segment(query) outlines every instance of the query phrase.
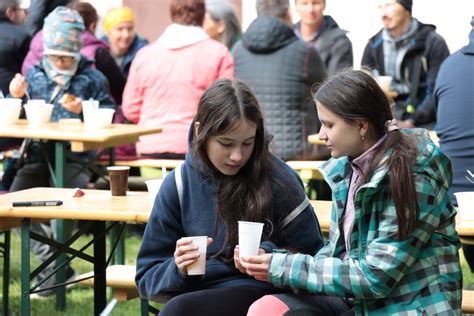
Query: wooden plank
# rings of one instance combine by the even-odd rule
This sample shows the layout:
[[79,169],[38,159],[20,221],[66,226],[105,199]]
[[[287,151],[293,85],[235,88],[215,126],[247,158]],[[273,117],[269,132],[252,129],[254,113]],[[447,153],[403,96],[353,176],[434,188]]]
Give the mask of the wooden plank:
[[[173,169],[182,164],[184,160],[175,159],[177,160],[169,159],[138,159],[136,160],[130,160],[116,161],[114,165],[120,166],[141,167],[160,168],[164,167],[168,169]],[[108,161],[100,161],[96,164],[104,165],[108,165]]]
[[[112,221],[120,221],[136,223],[147,223],[152,207],[147,192],[127,192],[127,196],[116,197],[112,197],[109,190],[82,190],[86,193],[83,197],[77,198],[72,197],[76,189],[51,188],[34,188],[0,195],[0,217],[2,222],[6,218],[22,218],[59,219],[76,219],[89,220]],[[37,201],[40,200],[62,200],[64,204],[60,206],[38,207],[12,207],[12,202],[17,201]]]

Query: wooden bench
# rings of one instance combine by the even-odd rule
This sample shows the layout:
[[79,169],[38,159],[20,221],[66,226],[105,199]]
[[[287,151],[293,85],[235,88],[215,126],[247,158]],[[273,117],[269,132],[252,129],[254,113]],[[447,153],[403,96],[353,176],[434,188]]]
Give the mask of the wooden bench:
[[[185,161],[181,160],[165,159],[138,159],[136,160],[119,160],[115,161],[115,165],[119,166],[142,167],[159,168],[174,169]],[[97,161],[97,164],[104,165],[108,165],[108,161]]]
[[321,173],[319,167],[326,161],[288,161],[286,162],[294,171],[299,171],[300,175],[300,177],[304,180],[322,180],[324,179]]
[[[115,161],[115,165],[120,166],[140,167],[159,168],[173,169],[180,165],[185,161],[177,159],[138,159],[136,160],[119,160]],[[326,161],[287,161],[287,164],[293,169],[300,172],[301,178],[305,180],[311,179],[322,180],[323,178],[318,168]],[[109,161],[98,161],[97,164],[103,165],[107,165]]]
[[[120,302],[127,301],[139,297],[138,291],[136,287],[135,278],[136,270],[136,266],[132,265],[111,265],[106,270],[106,285],[112,289],[112,294],[113,298]],[[148,315],[149,312],[156,313],[160,311],[157,308],[149,305],[147,299],[142,299],[141,306],[141,315]],[[86,286],[94,286],[94,278],[90,278],[85,280],[80,281],[79,284]],[[166,303],[170,298],[166,296],[161,296],[153,301],[160,304]],[[92,277],[94,272],[88,272],[77,277],[78,280],[88,277]],[[113,306],[109,309],[113,308]]]

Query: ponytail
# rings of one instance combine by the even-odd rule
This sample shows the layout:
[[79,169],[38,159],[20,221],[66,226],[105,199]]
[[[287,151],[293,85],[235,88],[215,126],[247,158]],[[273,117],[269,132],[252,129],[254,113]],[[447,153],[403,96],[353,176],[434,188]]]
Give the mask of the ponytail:
[[398,227],[397,240],[405,240],[414,229],[416,225],[419,213],[419,206],[417,202],[415,183],[413,176],[412,167],[416,157],[416,148],[414,143],[405,135],[400,132],[401,131],[397,129],[388,132],[387,137],[381,146],[378,147],[372,161],[369,165],[368,170],[362,179],[361,183],[365,183],[369,181],[371,176],[380,163],[386,153],[390,152],[389,158],[382,163],[388,168],[389,194],[393,198],[396,210]]

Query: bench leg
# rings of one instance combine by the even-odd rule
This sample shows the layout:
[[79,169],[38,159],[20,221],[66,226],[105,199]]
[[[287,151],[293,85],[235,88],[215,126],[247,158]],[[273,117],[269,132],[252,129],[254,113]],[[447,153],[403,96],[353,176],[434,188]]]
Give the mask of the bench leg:
[[3,282],[2,311],[2,315],[6,316],[9,315],[9,292],[10,266],[9,268],[10,260],[10,231],[5,231],[4,234],[3,255],[4,259],[3,270]]
[[141,316],[148,316],[149,314],[148,307],[149,303],[148,305],[148,300],[146,299],[140,299],[141,312]]

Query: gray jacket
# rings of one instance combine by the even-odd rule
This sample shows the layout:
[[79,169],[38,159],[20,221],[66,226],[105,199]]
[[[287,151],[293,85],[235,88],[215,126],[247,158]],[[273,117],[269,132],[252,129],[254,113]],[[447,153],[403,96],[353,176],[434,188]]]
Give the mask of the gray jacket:
[[[314,47],[319,54],[325,66],[328,75],[332,75],[345,68],[353,66],[353,55],[352,44],[347,35],[347,31],[341,29],[331,16],[324,16],[324,21],[319,31],[315,33],[310,42],[314,45]],[[301,38],[300,29],[300,23],[298,22],[295,26],[295,32],[298,37]]]
[[291,27],[280,20],[267,16],[261,16],[252,22],[247,31],[239,42],[235,45],[234,52],[235,63],[234,67],[235,77],[245,81],[251,86],[264,111],[267,127],[274,138],[272,146],[276,155],[283,160],[306,159],[317,159],[317,147],[307,142],[307,135],[318,132],[320,125],[314,103],[311,97],[311,87],[325,78],[325,69],[320,57],[312,47],[303,41],[298,39]]

